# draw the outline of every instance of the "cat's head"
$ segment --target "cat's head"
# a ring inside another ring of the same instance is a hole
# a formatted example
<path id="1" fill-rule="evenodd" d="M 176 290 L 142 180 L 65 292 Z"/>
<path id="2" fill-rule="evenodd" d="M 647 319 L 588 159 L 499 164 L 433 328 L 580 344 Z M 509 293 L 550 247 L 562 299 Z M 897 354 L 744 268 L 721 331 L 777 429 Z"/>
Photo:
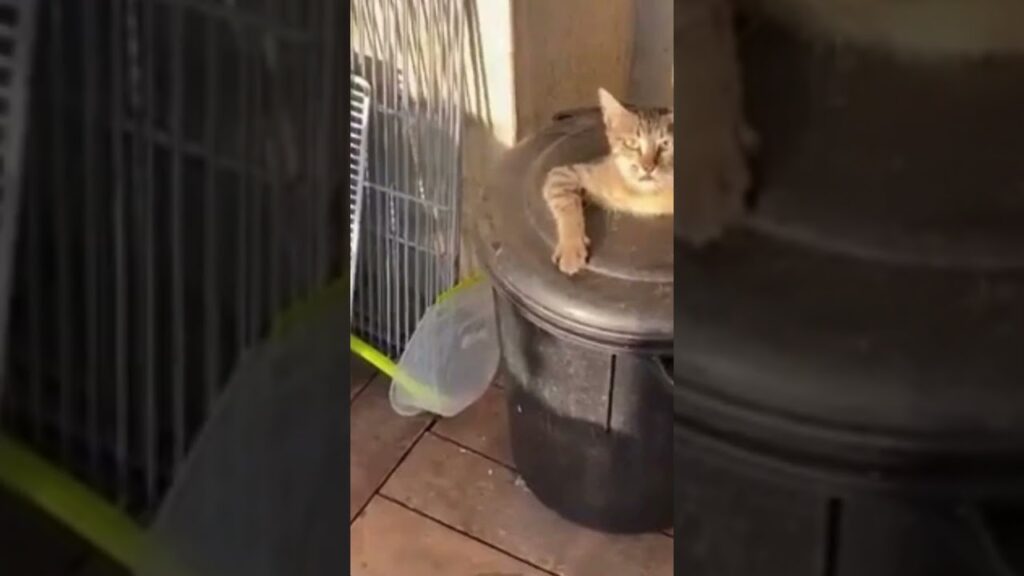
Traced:
<path id="1" fill-rule="evenodd" d="M 659 109 L 641 109 L 634 111 L 629 110 L 604 89 L 599 89 L 599 96 L 605 127 L 613 161 L 628 185 L 636 191 L 659 191 L 671 186 L 674 172 L 673 155 L 673 112 Z"/>

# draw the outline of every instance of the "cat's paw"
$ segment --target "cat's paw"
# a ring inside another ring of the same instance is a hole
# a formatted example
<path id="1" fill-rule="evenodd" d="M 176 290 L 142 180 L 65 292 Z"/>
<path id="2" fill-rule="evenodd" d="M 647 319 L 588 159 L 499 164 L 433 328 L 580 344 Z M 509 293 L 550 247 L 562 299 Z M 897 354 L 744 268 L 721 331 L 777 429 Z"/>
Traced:
<path id="1" fill-rule="evenodd" d="M 588 256 L 589 239 L 585 237 L 578 239 L 560 241 L 556 246 L 552 256 L 552 262 L 557 265 L 560 271 L 565 274 L 571 276 L 575 275 L 585 266 Z"/>

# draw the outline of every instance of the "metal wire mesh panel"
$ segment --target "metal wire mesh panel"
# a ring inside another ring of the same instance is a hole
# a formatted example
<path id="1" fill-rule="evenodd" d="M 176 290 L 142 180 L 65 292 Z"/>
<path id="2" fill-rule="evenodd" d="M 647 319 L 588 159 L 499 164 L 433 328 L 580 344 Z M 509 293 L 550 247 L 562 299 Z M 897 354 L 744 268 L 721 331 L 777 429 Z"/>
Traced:
<path id="1" fill-rule="evenodd" d="M 37 6 L 35 1 L 0 0 L 0 410 L 3 405 L 6 375 L 2 368 L 6 366 L 6 349 L 11 279 L 14 269 L 14 248 L 21 202 L 22 168 L 28 104 L 28 89 L 34 50 Z"/>
<path id="2" fill-rule="evenodd" d="M 350 271 L 350 311 L 358 267 L 359 241 L 362 228 L 362 209 L 365 186 L 365 180 L 368 124 L 370 113 L 370 86 L 366 80 L 354 74 L 351 78 L 350 138 L 349 185 L 350 257 L 349 261 Z"/>
<path id="3" fill-rule="evenodd" d="M 468 28 L 464 3 L 447 0 L 354 0 L 351 4 L 351 62 L 353 71 L 368 79 L 374 90 L 360 263 L 353 309 L 353 327 L 359 334 L 393 357 L 399 354 L 422 315 L 438 294 L 456 281 L 459 244 L 459 218 L 464 71 Z"/>
<path id="4" fill-rule="evenodd" d="M 26 190 L 11 328 L 9 402 L 5 402 L 3 425 L 128 509 L 142 514 L 156 506 L 242 354 L 261 338 L 276 312 L 341 273 L 345 258 L 336 229 L 342 229 L 341 169 L 331 157 L 343 137 L 337 111 L 341 46 L 339 3 L 329 0 L 51 0 L 43 3 Z"/>

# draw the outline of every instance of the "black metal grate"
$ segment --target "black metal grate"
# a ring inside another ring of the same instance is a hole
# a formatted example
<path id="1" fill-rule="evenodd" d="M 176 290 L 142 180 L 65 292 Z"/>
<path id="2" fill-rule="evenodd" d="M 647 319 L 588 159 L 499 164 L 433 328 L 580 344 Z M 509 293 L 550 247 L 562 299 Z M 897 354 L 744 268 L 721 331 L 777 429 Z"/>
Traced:
<path id="1" fill-rule="evenodd" d="M 25 135 L 29 104 L 28 91 L 34 51 L 37 5 L 33 0 L 0 0 L 0 367 L 5 366 L 8 319 L 17 230 L 21 201 Z M 5 390 L 6 374 L 0 369 L 0 408 L 2 408 Z"/>
<path id="2" fill-rule="evenodd" d="M 4 424 L 130 510 L 144 513 L 157 504 L 241 355 L 264 335 L 275 313 L 341 273 L 345 230 L 340 163 L 330 157 L 342 139 L 336 106 L 341 82 L 339 3 L 328 0 L 52 0 L 43 3 L 40 49 L 30 147 L 30 167 L 12 320 L 11 379 Z"/>

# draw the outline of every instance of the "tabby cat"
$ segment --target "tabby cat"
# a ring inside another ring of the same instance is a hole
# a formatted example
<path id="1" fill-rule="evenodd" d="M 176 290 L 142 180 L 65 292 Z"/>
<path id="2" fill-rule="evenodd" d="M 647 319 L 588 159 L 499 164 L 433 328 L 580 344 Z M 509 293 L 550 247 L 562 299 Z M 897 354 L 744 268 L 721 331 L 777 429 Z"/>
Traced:
<path id="1" fill-rule="evenodd" d="M 671 215 L 673 211 L 673 112 L 661 109 L 629 110 L 604 89 L 599 89 L 599 99 L 610 153 L 591 162 L 558 167 L 549 172 L 543 185 L 543 195 L 556 224 L 557 238 L 552 260 L 564 274 L 574 275 L 583 268 L 587 260 L 589 240 L 585 231 L 584 202 L 591 201 L 605 209 L 641 216 Z"/>

